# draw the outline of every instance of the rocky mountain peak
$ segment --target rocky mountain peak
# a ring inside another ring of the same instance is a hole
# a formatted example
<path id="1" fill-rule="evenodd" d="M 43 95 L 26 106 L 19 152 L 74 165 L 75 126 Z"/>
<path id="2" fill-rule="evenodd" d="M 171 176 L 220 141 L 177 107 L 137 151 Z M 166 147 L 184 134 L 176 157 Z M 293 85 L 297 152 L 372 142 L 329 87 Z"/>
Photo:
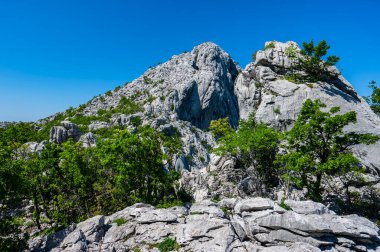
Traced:
<path id="1" fill-rule="evenodd" d="M 242 169 L 237 159 L 227 155 L 223 157 L 211 154 L 210 149 L 216 146 L 216 140 L 207 129 L 212 120 L 228 117 L 232 127 L 237 128 L 239 120 L 254 114 L 256 120 L 283 131 L 291 129 L 306 99 L 320 99 L 329 108 L 339 106 L 342 113 L 356 111 L 358 120 L 356 124 L 349 125 L 345 130 L 380 135 L 380 119 L 334 66 L 328 70 L 334 73 L 334 77 L 325 81 L 297 83 L 286 77 L 295 63 L 294 59 L 289 57 L 287 52 L 291 47 L 299 55 L 300 47 L 294 42 L 265 42 L 265 48 L 258 51 L 254 60 L 242 70 L 228 53 L 212 42 L 206 42 L 195 47 L 190 51 L 174 56 L 166 62 L 149 69 L 140 77 L 125 85 L 98 97 L 72 111 L 61 113 L 40 121 L 40 126 L 49 125 L 51 142 L 59 144 L 72 138 L 86 148 L 93 147 L 108 135 L 101 135 L 101 131 L 120 126 L 136 134 L 139 125 L 147 125 L 168 136 L 175 136 L 183 145 L 164 166 L 182 172 L 178 185 L 192 196 L 195 202 L 163 209 L 139 203 L 107 216 L 99 215 L 50 235 L 40 234 L 29 241 L 30 251 L 91 251 L 95 250 L 114 251 L 157 251 L 157 246 L 166 239 L 171 238 L 176 243 L 180 251 L 379 251 L 380 245 L 379 228 L 372 222 L 356 215 L 340 216 L 326 205 L 306 200 L 306 191 L 299 188 L 274 188 L 265 198 L 257 197 L 257 178 Z M 363 179 L 378 189 L 380 184 L 380 141 L 373 145 L 355 146 L 352 151 L 366 167 L 368 172 Z M 44 141 L 40 143 L 29 142 L 27 151 L 40 153 L 48 141 Z M 352 193 L 362 189 L 354 187 Z M 337 191 L 342 187 L 337 183 Z"/>
<path id="2" fill-rule="evenodd" d="M 275 41 L 265 42 L 264 50 L 259 50 L 256 54 L 255 63 L 254 61 L 254 66 L 265 66 L 269 67 L 276 72 L 285 74 L 285 70 L 290 68 L 295 61 L 291 59 L 286 55 L 287 48 L 293 47 L 296 52 L 300 52 L 300 48 L 296 42 L 290 41 L 284 43 Z"/>
<path id="3" fill-rule="evenodd" d="M 224 50 L 214 43 L 206 42 L 195 47 L 190 51 L 174 56 L 166 62 L 149 69 L 140 77 L 120 88 L 95 98 L 85 105 L 81 112 L 83 116 L 97 116 L 101 112 L 107 111 L 113 115 L 107 123 L 97 120 L 88 125 L 89 131 L 106 127 L 121 126 L 133 127 L 130 122 L 137 117 L 141 118 L 142 123 L 153 127 L 163 132 L 172 132 L 176 129 L 181 134 L 184 145 L 184 155 L 177 158 L 178 167 L 188 169 L 192 167 L 203 168 L 209 163 L 210 158 L 207 148 L 200 143 L 208 142 L 208 146 L 213 146 L 215 142 L 211 135 L 206 131 L 211 121 L 220 118 L 228 117 L 231 125 L 236 128 L 239 120 L 247 118 L 249 114 L 254 113 L 257 121 L 261 121 L 282 130 L 287 130 L 291 128 L 299 113 L 303 103 L 307 99 L 319 99 L 329 107 L 340 106 L 342 113 L 354 110 L 358 115 L 358 123 L 351 127 L 356 131 L 380 134 L 380 119 L 371 110 L 368 105 L 356 92 L 352 86 L 340 73 L 337 68 L 332 67 L 328 70 L 334 72 L 334 78 L 323 82 L 311 83 L 295 83 L 286 79 L 286 75 L 295 63 L 293 59 L 288 57 L 287 49 L 292 48 L 299 56 L 300 48 L 297 43 L 292 41 L 284 42 L 271 41 L 265 43 L 265 47 L 256 53 L 255 61 L 250 63 L 242 70 Z M 380 167 L 380 160 L 373 147 L 363 147 L 357 151 L 363 162 L 371 167 Z M 135 107 L 134 111 L 118 109 L 124 102 Z M 61 139 L 58 133 L 63 130 L 57 129 L 53 139 Z M 190 165 L 185 156 L 194 157 Z"/>

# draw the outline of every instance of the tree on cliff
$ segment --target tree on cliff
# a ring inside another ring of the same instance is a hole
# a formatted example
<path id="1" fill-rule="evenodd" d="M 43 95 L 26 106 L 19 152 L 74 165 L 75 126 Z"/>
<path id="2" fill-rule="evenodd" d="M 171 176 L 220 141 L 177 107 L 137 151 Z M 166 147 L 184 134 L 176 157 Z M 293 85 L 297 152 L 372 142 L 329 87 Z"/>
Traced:
<path id="1" fill-rule="evenodd" d="M 372 93 L 370 96 L 364 97 L 371 107 L 372 110 L 376 113 L 380 115 L 380 87 L 376 86 L 376 82 L 373 80 L 369 83 L 369 87 L 372 91 Z"/>
<path id="2" fill-rule="evenodd" d="M 333 107 L 329 111 L 325 112 L 326 105 L 319 100 L 313 101 L 309 99 L 304 102 L 301 112 L 296 121 L 294 126 L 286 135 L 288 153 L 284 155 L 280 155 L 278 159 L 285 171 L 285 177 L 301 187 L 306 187 L 308 191 L 309 196 L 314 200 L 320 201 L 322 192 L 321 185 L 324 176 L 330 176 L 346 174 L 352 172 L 361 172 L 362 170 L 359 161 L 352 153 L 352 146 L 359 144 L 373 144 L 380 138 L 370 134 L 362 134 L 351 132 L 346 133 L 342 130 L 346 125 L 356 122 L 356 112 L 352 111 L 344 114 L 336 114 L 341 109 L 338 107 Z"/>

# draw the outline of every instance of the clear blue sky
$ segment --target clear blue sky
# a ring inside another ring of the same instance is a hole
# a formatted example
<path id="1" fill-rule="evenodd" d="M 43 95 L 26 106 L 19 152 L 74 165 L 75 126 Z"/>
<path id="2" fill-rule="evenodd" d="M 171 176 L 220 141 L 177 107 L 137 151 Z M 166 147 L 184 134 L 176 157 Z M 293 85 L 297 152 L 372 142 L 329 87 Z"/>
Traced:
<path id="1" fill-rule="evenodd" d="M 212 41 L 218 44 L 232 56 L 243 68 L 250 60 L 252 52 L 262 48 L 265 41 L 274 40 L 282 41 L 293 40 L 299 43 L 313 39 L 317 41 L 324 39 L 332 46 L 331 53 L 342 57 L 339 66 L 345 76 L 363 96 L 369 94 L 367 83 L 373 79 L 380 81 L 380 21 L 379 16 L 380 4 L 378 0 L 345 1 L 341 0 L 295 1 L 272 0 L 246 1 L 203 0 L 177 1 L 80 0 L 9 0 L 1 3 L 0 14 L 0 120 L 23 121 L 35 120 L 86 102 L 93 97 L 139 76 L 151 65 L 168 60 L 172 55 L 191 50 L 195 45 L 207 41 Z"/>

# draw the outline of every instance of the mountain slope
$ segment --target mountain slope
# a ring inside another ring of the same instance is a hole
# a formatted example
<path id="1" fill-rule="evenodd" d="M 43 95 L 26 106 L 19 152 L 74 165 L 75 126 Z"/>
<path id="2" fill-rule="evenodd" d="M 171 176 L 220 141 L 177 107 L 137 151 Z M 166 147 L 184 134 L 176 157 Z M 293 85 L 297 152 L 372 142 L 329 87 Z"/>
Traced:
<path id="1" fill-rule="evenodd" d="M 57 251 L 157 251 L 157 246 L 168 237 L 175 238 L 179 251 L 380 251 L 379 228 L 372 222 L 356 215 L 339 216 L 322 204 L 304 200 L 305 192 L 281 184 L 267 195 L 272 199 L 254 198 L 254 181 L 242 173 L 235 160 L 229 157 L 219 157 L 209 152 L 217 143 L 207 128 L 212 120 L 228 117 L 231 125 L 236 128 L 240 119 L 245 119 L 254 112 L 256 119 L 282 131 L 291 129 L 306 99 L 320 99 L 328 108 L 339 106 L 342 112 L 357 111 L 358 123 L 349 126 L 345 130 L 380 135 L 380 119 L 334 66 L 328 70 L 335 75 L 324 82 L 298 84 L 285 79 L 285 75 L 291 71 L 292 61 L 286 57 L 285 50 L 290 46 L 299 47 L 293 42 L 283 43 L 272 41 L 271 46 L 257 52 L 255 62 L 249 63 L 243 71 L 227 53 L 215 44 L 208 42 L 195 47 L 192 51 L 172 57 L 169 61 L 150 69 L 134 81 L 98 97 L 77 108 L 38 122 L 43 131 L 51 128 L 50 141 L 60 144 L 71 137 L 83 143 L 86 148 L 95 145 L 102 129 L 116 127 L 128 128 L 134 133 L 138 124 L 148 125 L 167 135 L 178 135 L 183 143 L 182 150 L 173 157 L 174 168 L 182 172 L 181 186 L 191 192 L 196 202 L 182 207 L 173 207 L 166 209 L 158 209 L 146 204 L 136 204 L 109 216 L 97 216 L 49 236 L 38 236 L 29 242 L 31 251 L 41 251 L 53 249 Z M 353 151 L 370 173 L 364 175 L 364 180 L 371 182 L 376 189 L 380 188 L 380 143 L 368 146 L 356 146 Z M 35 151 L 43 149 L 43 143 L 38 145 L 31 143 L 30 147 Z M 351 189 L 361 192 L 363 187 Z M 290 200 L 283 201 L 285 194 Z"/>

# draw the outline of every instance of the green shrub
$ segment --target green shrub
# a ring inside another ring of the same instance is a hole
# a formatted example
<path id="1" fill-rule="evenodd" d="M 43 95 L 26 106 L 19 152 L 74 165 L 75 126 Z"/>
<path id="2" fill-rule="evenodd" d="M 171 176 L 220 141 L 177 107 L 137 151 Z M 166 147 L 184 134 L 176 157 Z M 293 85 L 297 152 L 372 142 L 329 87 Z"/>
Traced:
<path id="1" fill-rule="evenodd" d="M 300 75 L 301 74 L 296 74 L 295 73 L 291 74 L 287 74 L 282 78 L 288 81 L 296 84 L 300 84 L 304 83 L 303 78 L 305 78 Z"/>
<path id="2" fill-rule="evenodd" d="M 253 114 L 251 114 L 247 120 L 241 120 L 237 131 L 226 130 L 228 132 L 218 139 L 219 146 L 212 151 L 223 156 L 228 154 L 236 158 L 239 165 L 241 167 L 247 172 L 249 176 L 256 178 L 260 178 L 259 181 L 264 184 L 270 186 L 276 186 L 278 183 L 278 171 L 274 162 L 277 154 L 280 134 L 275 130 L 269 127 L 265 124 L 256 122 Z M 215 127 L 219 130 L 224 127 Z M 250 167 L 255 167 L 255 169 L 250 169 Z"/>
<path id="3" fill-rule="evenodd" d="M 151 95 L 149 95 L 148 99 L 147 97 L 147 102 L 150 103 L 151 103 L 157 98 L 155 96 Z"/>
<path id="4" fill-rule="evenodd" d="M 114 92 L 120 91 L 119 90 L 123 87 L 121 86 L 117 86 L 116 88 L 115 86 Z"/>
<path id="5" fill-rule="evenodd" d="M 309 42 L 303 42 L 303 47 L 301 51 L 302 57 L 298 57 L 298 63 L 296 66 L 297 69 L 303 71 L 308 75 L 304 76 L 296 76 L 301 77 L 299 81 L 312 81 L 310 82 L 323 81 L 327 77 L 328 77 L 332 74 L 327 71 L 328 67 L 336 64 L 340 59 L 340 58 L 334 55 L 326 56 L 330 47 L 325 40 L 320 41 L 317 45 L 315 45 L 313 40 Z"/>
<path id="6" fill-rule="evenodd" d="M 292 210 L 292 208 L 285 203 L 285 198 L 282 198 L 280 203 L 279 206 L 286 210 Z"/>
<path id="7" fill-rule="evenodd" d="M 232 215 L 231 214 L 231 212 L 228 208 L 224 207 L 219 208 L 222 210 L 225 215 L 226 216 Z"/>
<path id="8" fill-rule="evenodd" d="M 153 84 L 153 80 L 150 78 L 146 76 L 143 76 L 144 83 L 147 84 Z"/>
<path id="9" fill-rule="evenodd" d="M 115 223 L 118 225 L 116 226 L 120 226 L 128 222 L 127 221 L 127 220 L 121 217 L 116 219 L 112 222 Z"/>
<path id="10" fill-rule="evenodd" d="M 131 121 L 130 119 L 132 125 L 135 127 L 137 127 L 141 125 L 142 124 L 142 120 L 140 116 L 136 116 L 132 118 L 131 117 Z"/>
<path id="11" fill-rule="evenodd" d="M 114 113 L 120 113 L 128 115 L 128 114 L 132 114 L 143 111 L 143 109 L 140 104 L 139 104 L 135 102 L 131 99 L 124 96 L 121 99 L 119 102 L 118 106 L 114 109 L 111 111 Z"/>
<path id="12" fill-rule="evenodd" d="M 35 225 L 33 221 L 28 221 L 23 224 L 27 227 L 33 227 Z"/>
<path id="13" fill-rule="evenodd" d="M 227 117 L 216 120 L 212 120 L 210 123 L 209 129 L 211 133 L 214 137 L 218 139 L 219 138 L 227 135 L 232 133 L 233 132 L 233 128 L 230 126 L 229 119 L 228 117 Z"/>
<path id="14" fill-rule="evenodd" d="M 161 242 L 157 245 L 157 248 L 162 252 L 167 252 L 175 250 L 179 250 L 180 249 L 180 245 L 177 243 L 175 239 L 168 237 Z"/>
<path id="15" fill-rule="evenodd" d="M 272 42 L 268 43 L 265 47 L 264 50 L 270 49 L 275 47 L 275 46 L 274 42 Z"/>
<path id="16" fill-rule="evenodd" d="M 331 176 L 340 177 L 344 177 L 348 174 L 360 174 L 363 170 L 358 160 L 349 149 L 356 144 L 372 144 L 379 140 L 379 137 L 371 134 L 363 134 L 352 132 L 344 132 L 343 128 L 352 123 L 356 123 L 357 120 L 355 111 L 348 112 L 343 114 L 336 114 L 340 111 L 340 107 L 332 107 L 329 111 L 324 112 L 326 105 L 319 100 L 313 101 L 309 99 L 304 102 L 299 115 L 292 129 L 286 133 L 287 147 L 288 153 L 278 156 L 279 165 L 284 170 L 283 178 L 291 182 L 300 187 L 306 187 L 310 198 L 316 201 L 321 201 L 323 189 L 321 186 L 323 181 Z M 348 196 L 348 187 L 352 181 L 347 181 L 344 186 Z"/>
<path id="17" fill-rule="evenodd" d="M 369 96 L 364 97 L 366 101 L 367 101 L 371 108 L 374 112 L 380 115 L 380 87 L 376 86 L 376 83 L 373 79 L 369 84 L 368 88 L 369 87 L 372 91 L 372 94 Z"/>

